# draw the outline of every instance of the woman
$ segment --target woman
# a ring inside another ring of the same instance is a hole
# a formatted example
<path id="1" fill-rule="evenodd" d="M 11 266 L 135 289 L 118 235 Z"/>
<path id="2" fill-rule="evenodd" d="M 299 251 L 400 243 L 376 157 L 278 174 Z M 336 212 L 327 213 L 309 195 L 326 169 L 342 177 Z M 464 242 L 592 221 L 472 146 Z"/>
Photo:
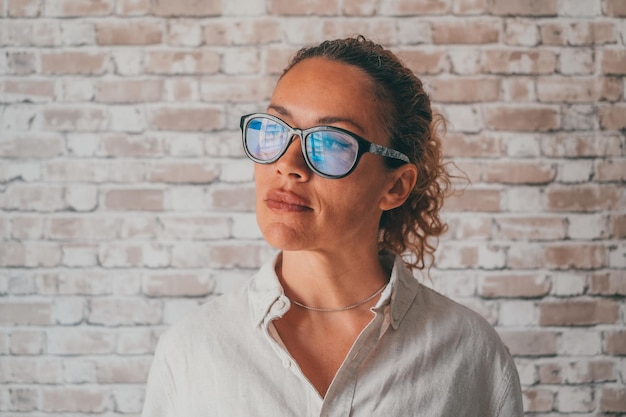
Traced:
<path id="1" fill-rule="evenodd" d="M 513 361 L 493 329 L 475 313 L 420 285 L 409 270 L 424 268 L 435 247 L 430 242 L 446 230 L 438 214 L 450 180 L 441 161 L 440 144 L 429 101 L 420 81 L 391 52 L 361 37 L 326 42 L 299 52 L 278 81 L 266 112 L 245 116 L 241 120 L 245 152 L 255 163 L 257 221 L 267 242 L 281 251 L 240 290 L 217 299 L 166 332 L 160 339 L 148 384 L 143 416 L 502 416 L 522 416 L 520 386 Z"/>

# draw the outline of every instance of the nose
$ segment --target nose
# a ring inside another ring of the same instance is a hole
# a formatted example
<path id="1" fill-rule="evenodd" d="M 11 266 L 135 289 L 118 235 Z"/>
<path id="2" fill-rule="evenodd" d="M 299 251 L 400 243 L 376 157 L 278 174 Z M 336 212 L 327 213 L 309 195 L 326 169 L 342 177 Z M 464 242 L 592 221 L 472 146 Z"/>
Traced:
<path id="1" fill-rule="evenodd" d="M 300 181 L 305 181 L 309 179 L 311 172 L 304 158 L 302 151 L 301 137 L 298 135 L 293 135 L 286 151 L 276 162 L 276 172 L 281 175 L 286 175 Z"/>

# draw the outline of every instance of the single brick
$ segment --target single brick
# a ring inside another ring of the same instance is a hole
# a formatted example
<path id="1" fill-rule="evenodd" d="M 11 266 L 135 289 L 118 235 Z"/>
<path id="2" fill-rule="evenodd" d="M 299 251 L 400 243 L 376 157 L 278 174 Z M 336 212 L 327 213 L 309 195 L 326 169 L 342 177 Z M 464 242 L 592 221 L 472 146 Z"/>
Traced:
<path id="1" fill-rule="evenodd" d="M 105 73 L 108 56 L 106 52 L 98 52 L 100 51 L 89 52 L 77 51 L 62 51 L 42 52 L 41 57 L 41 73 L 51 75 L 62 75 L 66 74 L 79 75 L 99 75 Z"/>
<path id="2" fill-rule="evenodd" d="M 188 106 L 184 107 L 164 106 L 152 108 L 150 115 L 150 125 L 158 130 L 181 131 L 206 131 L 215 130 L 223 127 L 224 122 L 221 109 L 215 106 Z"/>
<path id="3" fill-rule="evenodd" d="M 87 321 L 90 324 L 109 326 L 121 326 L 157 324 L 160 323 L 162 314 L 162 304 L 157 300 L 130 299 L 106 298 L 99 297 L 92 299 L 89 303 Z"/>
<path id="4" fill-rule="evenodd" d="M 52 324 L 52 305 L 50 301 L 4 301 L 0 305 L 0 322 L 4 325 L 47 325 Z"/>
<path id="5" fill-rule="evenodd" d="M 619 189 L 609 185 L 599 185 L 583 184 L 585 185 L 565 186 L 554 186 L 550 187 L 546 190 L 547 206 L 547 210 L 553 211 L 592 212 L 602 210 L 610 210 L 615 207 L 622 198 L 622 194 Z"/>
<path id="6" fill-rule="evenodd" d="M 522 16 L 557 16 L 559 9 L 559 0 L 518 0 L 514 1 L 506 0 L 490 0 L 488 11 L 495 15 Z"/>
<path id="7" fill-rule="evenodd" d="M 163 210 L 163 190 L 157 189 L 112 189 L 104 192 L 104 203 L 106 208 L 110 210 L 129 210 L 152 211 L 159 211 Z"/>
<path id="8" fill-rule="evenodd" d="M 483 108 L 483 113 L 485 120 L 485 125 L 489 128 L 494 130 L 505 131 L 528 132 L 557 130 L 561 125 L 559 109 L 552 107 L 535 105 L 531 107 L 523 106 L 509 106 L 498 105 Z"/>
<path id="9" fill-rule="evenodd" d="M 616 331 L 605 331 L 604 333 L 605 347 L 604 352 L 609 355 L 618 356 L 626 356 L 626 331 L 622 330 Z"/>
<path id="10" fill-rule="evenodd" d="M 69 387 L 48 387 L 42 388 L 40 404 L 41 404 L 41 411 L 48 412 L 71 412 L 94 413 L 101 413 L 107 410 L 109 400 L 110 388 L 105 386 L 99 387 L 95 386 L 89 387 L 71 386 Z"/>
<path id="11" fill-rule="evenodd" d="M 489 78 L 445 78 L 442 77 L 433 79 L 429 83 L 431 99 L 435 102 L 468 103 L 491 101 L 498 101 L 500 94 L 500 80 Z"/>
<path id="12" fill-rule="evenodd" d="M 213 51 L 205 50 L 181 51 L 174 51 L 152 50 L 147 52 L 146 61 L 146 72 L 153 74 L 213 74 L 217 72 L 219 68 L 221 59 L 219 54 Z"/>
<path id="13" fill-rule="evenodd" d="M 151 3 L 151 12 L 158 16 L 186 16 L 193 17 L 218 16 L 222 13 L 222 3 L 217 1 L 182 0 L 153 0 Z"/>
<path id="14" fill-rule="evenodd" d="M 432 28 L 432 40 L 434 44 L 486 44 L 498 42 L 501 25 L 500 19 L 491 19 L 469 20 L 464 18 L 457 21 L 453 20 L 449 20 L 434 21 L 431 26 Z"/>
<path id="15" fill-rule="evenodd" d="M 626 3 L 622 0 L 604 0 L 603 5 L 604 13 L 609 16 L 622 17 L 626 17 Z"/>
<path id="16" fill-rule="evenodd" d="M 454 212 L 474 211 L 497 212 L 502 211 L 502 197 L 500 189 L 489 189 L 470 188 L 456 193 L 448 198 L 445 203 L 446 210 Z"/>
<path id="17" fill-rule="evenodd" d="M 484 51 L 482 59 L 482 68 L 483 72 L 493 74 L 551 74 L 555 72 L 557 61 L 557 55 L 552 51 L 542 49 L 532 50 L 522 50 L 494 49 Z"/>
<path id="18" fill-rule="evenodd" d="M 526 412 L 551 412 L 555 403 L 554 394 L 551 390 L 538 388 L 529 388 L 523 391 L 523 407 Z"/>
<path id="19" fill-rule="evenodd" d="M 147 180 L 153 182 L 176 183 L 201 184 L 207 184 L 212 182 L 218 178 L 219 172 L 219 168 L 214 165 L 191 160 L 182 162 L 162 162 L 150 164 L 147 170 Z"/>
<path id="20" fill-rule="evenodd" d="M 183 273 L 160 273 L 144 276 L 143 283 L 143 291 L 147 296 L 165 297 L 163 296 L 172 297 L 193 296 L 193 297 L 209 295 L 214 287 L 214 282 L 209 275 L 195 273 L 191 274 Z"/>
<path id="21" fill-rule="evenodd" d="M 601 63 L 602 71 L 605 74 L 622 75 L 626 74 L 626 51 L 619 49 L 604 49 L 602 55 Z"/>
<path id="22" fill-rule="evenodd" d="M 496 217 L 495 222 L 497 229 L 495 237 L 506 240 L 538 241 L 545 240 L 550 241 L 564 239 L 566 235 L 566 222 L 564 218 L 556 217 L 541 217 L 524 215 L 526 216 L 506 217 Z"/>
<path id="23" fill-rule="evenodd" d="M 496 297 L 529 298 L 543 297 L 548 294 L 550 290 L 550 281 L 545 275 L 539 274 L 509 274 L 505 275 L 493 275 L 487 276 L 480 280 L 478 286 L 478 294 L 489 298 Z"/>
<path id="24" fill-rule="evenodd" d="M 611 300 L 601 299 L 585 299 L 581 300 L 547 301 L 540 304 L 540 325 L 545 326 L 584 326 L 615 323 L 619 318 L 619 305 L 615 302 Z"/>
<path id="25" fill-rule="evenodd" d="M 123 22 L 106 22 L 96 23 L 96 39 L 98 45 L 152 45 L 161 43 L 163 36 L 162 22 L 155 22 L 151 21 L 147 22 Z"/>
<path id="26" fill-rule="evenodd" d="M 626 388 L 620 387 L 603 387 L 601 392 L 600 401 L 600 407 L 602 411 L 607 412 L 626 412 Z"/>
<path id="27" fill-rule="evenodd" d="M 556 348 L 557 334 L 554 332 L 538 330 L 508 330 L 506 331 L 500 331 L 499 333 L 504 343 L 509 349 L 512 355 L 517 356 L 552 356 L 556 354 Z"/>
<path id="28" fill-rule="evenodd" d="M 57 0 L 59 1 L 48 2 L 44 2 L 45 6 L 45 16 L 62 17 L 97 16 L 102 16 L 111 14 L 114 8 L 115 0 L 92 0 L 87 2 L 80 0 Z"/>
<path id="29" fill-rule="evenodd" d="M 121 79 L 115 80 L 107 80 L 99 81 L 96 85 L 96 91 L 95 100 L 104 103 L 139 103 L 161 101 L 163 94 L 164 81 L 157 79 L 139 79 L 135 80 Z"/>

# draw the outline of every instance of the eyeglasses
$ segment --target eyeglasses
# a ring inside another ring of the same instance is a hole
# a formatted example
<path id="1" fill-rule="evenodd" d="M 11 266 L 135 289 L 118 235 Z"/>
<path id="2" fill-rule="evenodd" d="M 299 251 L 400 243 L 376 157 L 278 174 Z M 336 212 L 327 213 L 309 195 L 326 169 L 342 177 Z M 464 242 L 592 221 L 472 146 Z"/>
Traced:
<path id="1" fill-rule="evenodd" d="M 305 161 L 311 170 L 322 177 L 333 179 L 345 177 L 353 171 L 364 153 L 371 153 L 400 160 L 406 163 L 410 162 L 409 158 L 401 152 L 373 143 L 349 131 L 337 127 L 327 126 L 319 126 L 306 129 L 293 128 L 277 117 L 262 113 L 257 113 L 242 116 L 240 126 L 243 136 L 243 143 L 246 154 L 252 161 L 262 164 L 270 164 L 278 160 L 286 151 L 295 136 L 299 136 Z"/>

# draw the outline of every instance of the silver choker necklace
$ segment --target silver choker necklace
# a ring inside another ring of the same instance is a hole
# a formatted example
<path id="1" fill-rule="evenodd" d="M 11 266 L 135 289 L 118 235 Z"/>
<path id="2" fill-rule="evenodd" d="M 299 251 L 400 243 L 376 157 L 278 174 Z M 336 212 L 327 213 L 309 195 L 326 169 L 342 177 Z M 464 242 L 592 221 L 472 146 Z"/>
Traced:
<path id="1" fill-rule="evenodd" d="M 292 303 L 298 306 L 307 310 L 319 312 L 337 312 L 349 310 L 356 308 L 366 303 L 371 300 L 378 295 L 384 290 L 387 285 L 386 282 L 383 286 L 374 293 L 363 300 L 354 304 L 344 307 L 333 309 L 321 308 L 308 306 L 291 299 L 290 300 Z"/>

